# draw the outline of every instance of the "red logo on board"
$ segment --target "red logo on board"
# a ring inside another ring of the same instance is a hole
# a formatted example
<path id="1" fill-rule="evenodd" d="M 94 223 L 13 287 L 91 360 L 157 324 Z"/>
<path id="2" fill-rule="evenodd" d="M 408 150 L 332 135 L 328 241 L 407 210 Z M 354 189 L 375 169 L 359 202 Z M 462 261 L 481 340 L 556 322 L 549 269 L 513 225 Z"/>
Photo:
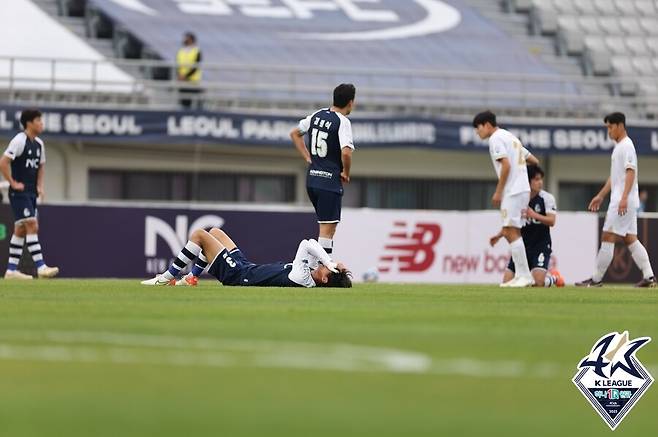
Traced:
<path id="1" fill-rule="evenodd" d="M 394 222 L 394 229 L 389 235 L 389 242 L 385 247 L 385 254 L 380 257 L 379 271 L 383 273 L 390 272 L 393 266 L 397 265 L 399 272 L 406 272 L 417 273 L 427 271 L 433 264 L 436 258 L 435 247 L 441 236 L 441 226 L 435 223 L 417 223 L 410 228 L 408 222 Z"/>

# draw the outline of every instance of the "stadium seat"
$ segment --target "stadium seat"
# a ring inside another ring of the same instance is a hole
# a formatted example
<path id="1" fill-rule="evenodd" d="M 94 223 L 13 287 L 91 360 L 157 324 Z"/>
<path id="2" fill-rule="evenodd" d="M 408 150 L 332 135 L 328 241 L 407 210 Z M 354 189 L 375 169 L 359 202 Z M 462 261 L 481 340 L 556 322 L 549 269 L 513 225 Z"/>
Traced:
<path id="1" fill-rule="evenodd" d="M 633 65 L 637 73 L 642 76 L 655 76 L 658 72 L 654 67 L 652 59 L 649 57 L 633 57 L 632 60 Z"/>
<path id="2" fill-rule="evenodd" d="M 650 15 L 658 13 L 658 6 L 653 1 L 649 0 L 635 0 L 634 5 L 636 10 L 639 15 Z M 623 2 L 624 6 L 632 2 L 626 0 L 616 0 L 620 3 Z"/>
<path id="3" fill-rule="evenodd" d="M 640 19 L 640 25 L 644 32 L 649 35 L 658 36 L 658 18 L 646 17 Z"/>
<path id="4" fill-rule="evenodd" d="M 610 16 L 612 17 L 601 17 L 597 18 L 598 30 L 595 34 L 602 35 L 617 35 L 622 36 L 625 32 L 621 25 L 619 17 Z"/>
<path id="5" fill-rule="evenodd" d="M 645 38 L 639 37 L 630 37 L 625 39 L 625 44 L 629 54 L 636 56 L 644 56 L 650 53 L 649 43 Z"/>
<path id="6" fill-rule="evenodd" d="M 594 0 L 594 4 L 598 13 L 604 15 L 616 15 L 622 12 L 618 10 L 617 6 L 613 0 Z"/>

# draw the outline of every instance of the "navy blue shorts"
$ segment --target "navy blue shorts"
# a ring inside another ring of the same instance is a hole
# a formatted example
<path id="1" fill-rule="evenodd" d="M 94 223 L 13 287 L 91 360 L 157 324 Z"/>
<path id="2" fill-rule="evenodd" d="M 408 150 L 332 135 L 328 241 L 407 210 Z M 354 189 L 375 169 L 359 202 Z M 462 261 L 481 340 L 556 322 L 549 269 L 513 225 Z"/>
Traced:
<path id="1" fill-rule="evenodd" d="M 237 286 L 242 285 L 242 280 L 246 271 L 249 266 L 253 265 L 253 263 L 249 262 L 243 254 L 238 248 L 236 248 L 230 252 L 226 249 L 222 250 L 217 256 L 209 268 L 208 273 L 224 285 L 229 286 Z"/>
<path id="2" fill-rule="evenodd" d="M 318 223 L 336 223 L 340 222 L 342 201 L 342 194 L 331 191 L 309 187 L 307 187 L 308 196 L 315 209 Z"/>
<path id="3" fill-rule="evenodd" d="M 531 248 L 526 250 L 526 255 L 528 260 L 529 270 L 537 269 L 541 269 L 548 270 L 549 266 L 550 259 L 552 254 L 552 250 L 550 245 L 543 245 Z M 515 268 L 514 263 L 511 258 L 507 268 L 513 272 L 515 272 Z"/>
<path id="4" fill-rule="evenodd" d="M 9 195 L 10 204 L 15 218 L 15 222 L 19 222 L 28 219 L 37 217 L 37 195 L 10 192 Z"/>

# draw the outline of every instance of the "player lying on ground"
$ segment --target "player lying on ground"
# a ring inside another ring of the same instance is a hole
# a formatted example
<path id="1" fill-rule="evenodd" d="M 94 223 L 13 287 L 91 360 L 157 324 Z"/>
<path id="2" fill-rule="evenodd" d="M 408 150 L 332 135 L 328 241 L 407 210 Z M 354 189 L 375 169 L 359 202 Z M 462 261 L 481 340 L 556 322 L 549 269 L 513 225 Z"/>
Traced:
<path id="1" fill-rule="evenodd" d="M 343 264 L 334 262 L 316 240 L 302 240 L 298 248 L 296 256 L 292 263 L 255 264 L 248 261 L 237 246 L 224 231 L 215 227 L 208 232 L 202 229 L 194 231 L 186 245 L 177 256 L 175 261 L 166 272 L 142 283 L 146 285 L 174 285 L 181 271 L 194 261 L 202 253 L 211 261 L 208 273 L 220 281 L 223 285 L 230 286 L 313 287 L 351 288 L 351 274 Z"/>
<path id="2" fill-rule="evenodd" d="M 565 285 L 564 279 L 556 269 L 548 271 L 552 250 L 552 244 L 550 232 L 550 227 L 554 227 L 556 220 L 556 204 L 554 196 L 543 190 L 544 171 L 538 166 L 528 166 L 527 172 L 531 190 L 530 201 L 525 215 L 526 220 L 521 230 L 522 239 L 524 243 L 529 267 L 534 280 L 537 287 L 549 287 L 553 285 L 560 287 Z M 514 278 L 515 270 L 514 260 L 511 259 L 503 276 L 503 284 Z M 503 237 L 503 230 L 489 240 L 492 247 Z"/>
<path id="3" fill-rule="evenodd" d="M 602 242 L 596 258 L 595 268 L 591 278 L 576 283 L 575 286 L 592 287 L 602 287 L 602 280 L 614 256 L 614 247 L 617 240 L 622 239 L 626 245 L 634 261 L 643 274 L 643 279 L 635 286 L 640 287 L 655 288 L 657 284 L 647 251 L 637 237 L 637 210 L 640 206 L 638 184 L 638 162 L 634 144 L 627 134 L 625 123 L 626 119 L 624 113 L 616 112 L 608 115 L 604 118 L 608 131 L 608 135 L 615 143 L 611 159 L 611 175 L 598 194 L 591 200 L 588 209 L 593 212 L 597 212 L 606 196 L 610 193 L 610 200 L 603 227 Z"/>

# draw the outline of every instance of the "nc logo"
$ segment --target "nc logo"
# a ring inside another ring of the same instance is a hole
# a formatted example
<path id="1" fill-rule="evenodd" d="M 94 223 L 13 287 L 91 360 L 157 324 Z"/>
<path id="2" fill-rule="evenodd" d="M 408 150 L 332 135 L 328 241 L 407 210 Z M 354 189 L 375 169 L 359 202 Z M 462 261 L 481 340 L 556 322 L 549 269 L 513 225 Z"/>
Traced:
<path id="1" fill-rule="evenodd" d="M 175 229 L 170 226 L 166 221 L 154 216 L 147 216 L 145 222 L 145 257 L 155 257 L 157 254 L 157 245 L 158 237 L 162 238 L 168 246 L 172 255 L 178 252 L 186 243 L 191 232 L 199 228 L 220 227 L 225 223 L 224 219 L 218 216 L 212 215 L 205 215 L 200 217 L 196 220 L 188 227 L 188 216 L 184 215 L 177 215 L 175 222 Z"/>
<path id="2" fill-rule="evenodd" d="M 39 167 L 40 159 L 41 158 L 35 158 L 33 159 L 27 159 L 26 162 L 26 168 L 32 168 L 36 169 Z"/>

